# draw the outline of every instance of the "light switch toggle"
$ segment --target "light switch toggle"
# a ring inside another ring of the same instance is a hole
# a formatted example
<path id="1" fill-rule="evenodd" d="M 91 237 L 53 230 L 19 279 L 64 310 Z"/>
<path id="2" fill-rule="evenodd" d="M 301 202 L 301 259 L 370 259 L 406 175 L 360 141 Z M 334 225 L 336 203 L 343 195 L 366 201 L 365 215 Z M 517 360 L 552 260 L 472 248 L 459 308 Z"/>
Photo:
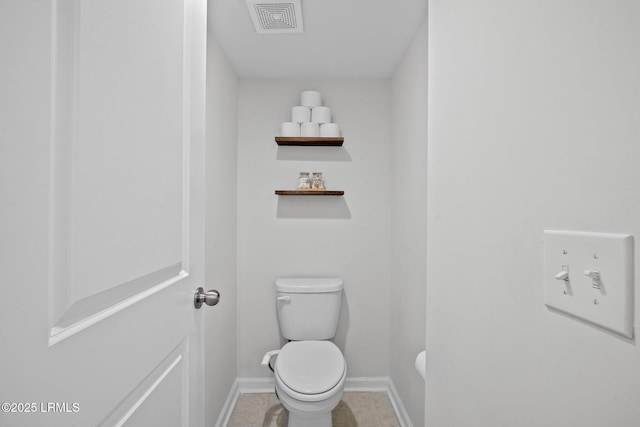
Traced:
<path id="1" fill-rule="evenodd" d="M 584 270 L 584 275 L 591 278 L 592 280 L 592 287 L 596 289 L 600 289 L 601 287 L 601 280 L 600 271 L 598 270 Z"/>
<path id="2" fill-rule="evenodd" d="M 569 280 L 569 273 L 567 264 L 562 266 L 562 271 L 559 273 L 555 275 L 555 279 L 558 280 L 562 280 L 566 282 L 570 281 Z"/>

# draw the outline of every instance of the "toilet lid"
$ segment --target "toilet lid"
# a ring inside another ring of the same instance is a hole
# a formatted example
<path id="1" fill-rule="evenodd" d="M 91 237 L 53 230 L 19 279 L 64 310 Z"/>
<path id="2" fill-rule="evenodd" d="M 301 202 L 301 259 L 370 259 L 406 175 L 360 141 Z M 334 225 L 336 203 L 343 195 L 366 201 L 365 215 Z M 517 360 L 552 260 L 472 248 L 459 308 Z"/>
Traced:
<path id="1" fill-rule="evenodd" d="M 340 382 L 345 370 L 345 361 L 341 352 L 331 341 L 297 341 L 287 343 L 281 350 L 276 360 L 276 373 L 284 384 L 296 392 L 303 394 L 319 394 L 330 390 Z"/>

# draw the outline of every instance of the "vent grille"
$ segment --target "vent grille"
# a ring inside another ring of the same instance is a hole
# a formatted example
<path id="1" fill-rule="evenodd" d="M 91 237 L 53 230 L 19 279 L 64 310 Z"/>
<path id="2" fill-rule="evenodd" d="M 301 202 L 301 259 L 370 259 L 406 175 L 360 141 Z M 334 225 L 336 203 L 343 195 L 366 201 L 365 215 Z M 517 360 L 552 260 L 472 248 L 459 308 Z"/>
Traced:
<path id="1" fill-rule="evenodd" d="M 303 32 L 300 0 L 289 0 L 281 2 L 254 0 L 246 0 L 247 5 L 255 27 L 257 32 L 266 34 L 287 33 L 299 33 Z"/>

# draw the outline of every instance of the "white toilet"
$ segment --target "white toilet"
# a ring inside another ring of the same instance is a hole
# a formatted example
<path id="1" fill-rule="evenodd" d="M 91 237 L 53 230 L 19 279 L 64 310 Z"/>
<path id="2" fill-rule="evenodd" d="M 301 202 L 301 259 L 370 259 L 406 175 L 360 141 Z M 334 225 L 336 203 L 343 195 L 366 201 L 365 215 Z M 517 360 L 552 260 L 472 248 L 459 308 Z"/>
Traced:
<path id="1" fill-rule="evenodd" d="M 335 336 L 339 317 L 343 286 L 342 278 L 282 278 L 276 280 L 277 306 L 277 313 L 282 336 L 290 341 L 278 351 L 266 353 L 263 364 L 276 354 L 274 370 L 276 392 L 282 404 L 289 412 L 288 427 L 332 427 L 331 412 L 339 403 L 343 393 L 346 376 L 346 362 L 339 348 L 329 340 Z"/>

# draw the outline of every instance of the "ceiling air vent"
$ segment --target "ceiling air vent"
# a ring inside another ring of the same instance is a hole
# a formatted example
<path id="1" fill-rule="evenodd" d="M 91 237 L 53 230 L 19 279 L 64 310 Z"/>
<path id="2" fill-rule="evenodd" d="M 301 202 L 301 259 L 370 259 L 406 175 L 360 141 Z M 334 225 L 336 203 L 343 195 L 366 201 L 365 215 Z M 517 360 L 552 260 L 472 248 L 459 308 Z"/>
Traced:
<path id="1" fill-rule="evenodd" d="M 303 26 L 300 0 L 285 0 L 281 1 L 257 0 L 245 0 L 257 32 L 257 33 L 266 34 L 293 33 L 299 33 L 303 32 Z"/>

